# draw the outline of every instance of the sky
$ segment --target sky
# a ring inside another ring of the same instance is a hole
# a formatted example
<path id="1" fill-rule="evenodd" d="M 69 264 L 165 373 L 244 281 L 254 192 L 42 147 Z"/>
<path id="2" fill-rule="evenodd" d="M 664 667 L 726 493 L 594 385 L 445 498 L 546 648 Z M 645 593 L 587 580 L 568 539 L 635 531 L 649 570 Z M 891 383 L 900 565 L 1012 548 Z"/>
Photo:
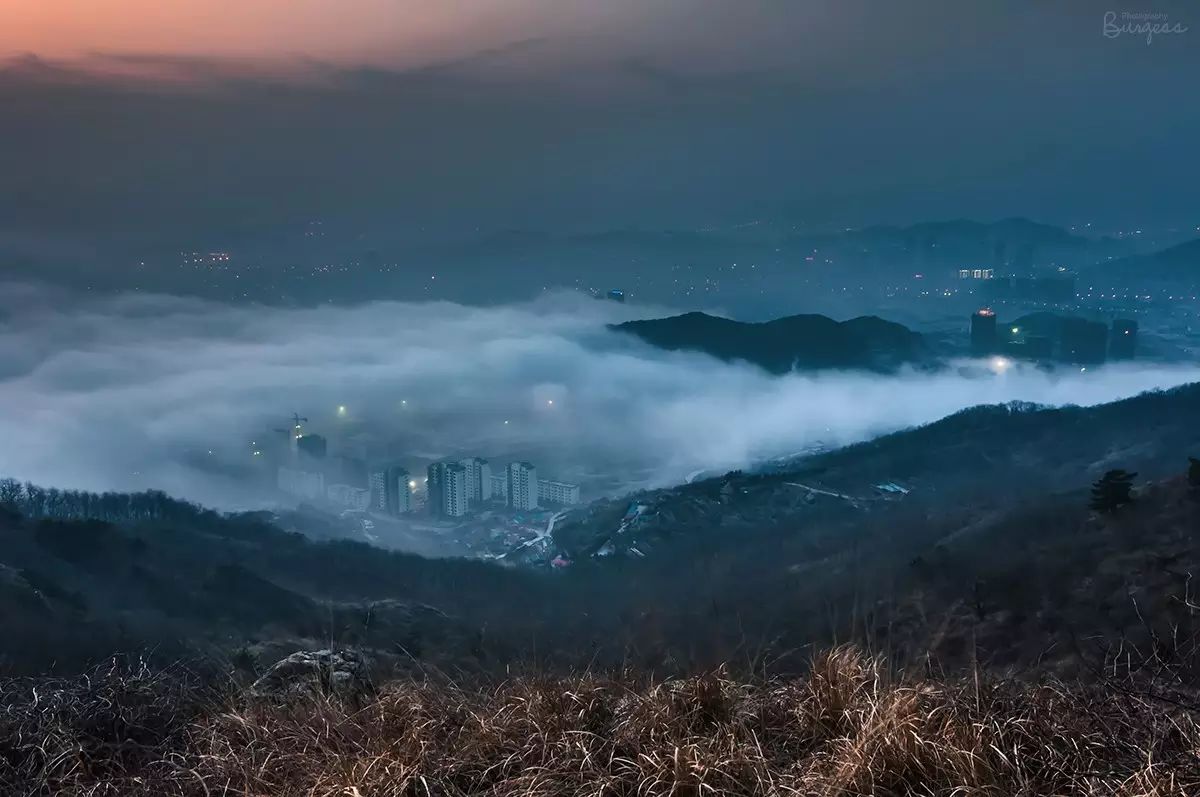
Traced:
<path id="1" fill-rule="evenodd" d="M 1102 35 L 1103 7 L 1090 2 L 1004 3 L 834 1 L 603 0 L 483 0 L 435 3 L 400 0 L 88 0 L 0 0 L 0 263 L 28 274 L 62 268 L 81 280 L 189 247 L 270 246 L 281 233 L 320 220 L 345 238 L 457 240 L 494 230 L 700 229 L 752 222 L 836 228 L 967 216 L 987 220 L 1019 215 L 1051 222 L 1196 226 L 1200 105 L 1191 101 L 1200 64 L 1200 20 L 1191 2 L 1156 2 L 1153 10 L 1191 30 L 1152 38 Z"/>

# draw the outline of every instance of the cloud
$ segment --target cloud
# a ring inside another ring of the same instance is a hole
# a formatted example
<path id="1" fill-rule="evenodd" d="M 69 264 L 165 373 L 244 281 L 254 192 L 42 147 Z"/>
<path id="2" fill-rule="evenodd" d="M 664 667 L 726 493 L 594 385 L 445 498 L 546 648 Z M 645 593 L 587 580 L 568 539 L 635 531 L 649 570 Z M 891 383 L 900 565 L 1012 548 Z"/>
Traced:
<path id="1" fill-rule="evenodd" d="M 1001 376 L 969 378 L 960 369 L 885 377 L 861 372 L 773 377 L 749 365 L 721 363 L 700 354 L 660 352 L 607 329 L 605 324 L 657 312 L 563 293 L 520 305 L 483 308 L 444 303 L 381 303 L 301 309 L 225 305 L 167 296 L 128 295 L 82 298 L 39 288 L 5 286 L 0 314 L 0 474 L 70 488 L 133 490 L 151 487 L 221 506 L 249 506 L 271 499 L 269 489 L 253 481 L 251 451 L 269 444 L 293 410 L 309 418 L 309 429 L 330 436 L 332 447 L 371 459 L 398 458 L 420 468 L 433 457 L 479 454 L 502 462 L 509 458 L 534 458 L 545 475 L 582 481 L 592 494 L 678 482 L 699 469 L 725 470 L 796 452 L 816 443 L 841 444 L 936 419 L 967 406 L 1018 399 L 1053 404 L 1091 404 L 1200 379 L 1197 367 L 1136 364 L 1054 374 L 1014 366 Z"/>

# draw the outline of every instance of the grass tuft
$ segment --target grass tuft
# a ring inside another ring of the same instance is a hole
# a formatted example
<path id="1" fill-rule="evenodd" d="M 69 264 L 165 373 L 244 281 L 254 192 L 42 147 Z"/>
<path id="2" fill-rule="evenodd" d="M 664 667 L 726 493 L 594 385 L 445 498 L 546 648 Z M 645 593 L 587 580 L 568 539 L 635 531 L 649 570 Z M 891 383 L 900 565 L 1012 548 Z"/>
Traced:
<path id="1" fill-rule="evenodd" d="M 312 695 L 272 704 L 229 692 L 221 696 L 184 675 L 114 667 L 79 680 L 0 684 L 0 792 L 7 794 L 112 795 L 297 795 L 365 797 L 401 795 L 663 795 L 1087 795 L 1190 796 L 1200 793 L 1200 733 L 1192 709 L 1126 688 L 1056 682 L 1035 685 L 977 677 L 958 680 L 894 677 L 878 659 L 842 647 L 818 656 L 805 679 L 743 682 L 720 670 L 689 678 L 647 683 L 624 677 L 521 678 L 475 687 L 405 680 L 388 685 L 359 707 Z"/>

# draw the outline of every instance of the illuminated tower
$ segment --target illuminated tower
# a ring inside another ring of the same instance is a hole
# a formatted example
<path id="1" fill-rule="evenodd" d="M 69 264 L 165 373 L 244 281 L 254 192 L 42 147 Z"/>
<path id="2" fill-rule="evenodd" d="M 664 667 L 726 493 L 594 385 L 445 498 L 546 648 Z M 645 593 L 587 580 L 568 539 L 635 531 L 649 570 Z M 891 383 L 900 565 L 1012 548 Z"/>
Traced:
<path id="1" fill-rule="evenodd" d="M 972 355 L 980 356 L 991 354 L 997 350 L 998 344 L 997 321 L 995 312 L 989 308 L 982 308 L 973 314 L 971 320 L 971 331 L 970 335 Z"/>

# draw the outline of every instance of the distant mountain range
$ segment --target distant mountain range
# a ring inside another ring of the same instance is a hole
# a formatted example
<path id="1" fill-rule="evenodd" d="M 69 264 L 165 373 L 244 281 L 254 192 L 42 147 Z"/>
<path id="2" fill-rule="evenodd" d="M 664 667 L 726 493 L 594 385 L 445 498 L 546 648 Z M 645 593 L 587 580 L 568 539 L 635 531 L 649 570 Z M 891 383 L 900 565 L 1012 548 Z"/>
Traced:
<path id="1" fill-rule="evenodd" d="M 991 223 L 962 219 L 918 223 L 906 226 L 878 225 L 828 232 L 807 232 L 781 235 L 768 225 L 756 232 L 620 229 L 565 235 L 525 230 L 500 231 L 464 243 L 459 251 L 493 255 L 533 254 L 569 250 L 639 251 L 648 254 L 690 256 L 737 252 L 747 256 L 775 253 L 800 254 L 829 247 L 843 253 L 866 252 L 909 255 L 939 259 L 965 259 L 986 266 L 998 261 L 1023 266 L 1021 261 L 1074 256 L 1125 256 L 1135 251 L 1135 241 L 1108 237 L 1088 238 L 1059 227 L 1016 216 Z"/>
<path id="2" fill-rule="evenodd" d="M 879 306 L 880 293 L 901 302 L 894 290 L 922 274 L 924 290 L 955 283 L 960 268 L 995 268 L 997 276 L 1063 268 L 1099 278 L 1112 274 L 1114 284 L 1136 283 L 1142 267 L 1167 282 L 1177 278 L 1177 270 L 1195 263 L 1195 243 L 1154 252 L 1164 244 L 1145 237 L 1082 236 L 1064 228 L 1021 218 L 989 222 L 955 219 L 901 226 L 879 225 L 820 231 L 798 229 L 777 220 L 702 229 L 655 229 L 621 228 L 568 233 L 517 229 L 462 236 L 411 239 L 380 234 L 365 239 L 358 232 L 330 230 L 312 238 L 289 227 L 231 243 L 236 269 L 198 271 L 182 261 L 175 245 L 137 255 L 159 267 L 124 274 L 110 269 L 101 287 L 191 293 L 228 298 L 296 302 L 392 297 L 499 302 L 527 299 L 532 291 L 585 287 L 622 290 L 639 301 L 691 307 L 698 297 L 730 309 L 782 312 L 821 297 L 815 307 L 849 315 Z M 70 281 L 77 276 L 73 265 L 87 254 L 51 248 L 44 241 L 0 234 L 0 256 L 15 274 Z M 435 286 L 413 281 L 399 263 L 426 264 L 437 277 Z M 362 278 L 339 281 L 324 278 L 323 264 L 340 263 Z"/>
<path id="3" fill-rule="evenodd" d="M 822 315 L 795 315 L 761 323 L 741 322 L 696 311 L 668 318 L 632 321 L 611 326 L 615 330 L 633 335 L 661 349 L 699 351 L 725 361 L 745 360 L 775 374 L 799 370 L 854 368 L 885 370 L 924 360 L 929 354 L 922 336 L 902 325 L 869 315 L 839 322 Z"/>
<path id="4" fill-rule="evenodd" d="M 1153 253 L 1122 258 L 1098 266 L 1096 271 L 1103 275 L 1123 280 L 1177 282 L 1193 285 L 1200 281 L 1200 239 L 1195 239 Z"/>
<path id="5" fill-rule="evenodd" d="M 1084 246 L 1091 239 L 1073 234 L 1060 227 L 1033 221 L 1023 217 L 1012 217 L 993 222 L 982 222 L 966 219 L 919 223 L 903 227 L 880 225 L 863 228 L 857 232 L 865 236 L 879 237 L 888 236 L 915 239 L 947 240 L 956 239 L 975 241 L 993 240 L 1015 244 L 1024 243 L 1039 245 Z"/>
<path id="6" fill-rule="evenodd" d="M 1063 228 L 1016 217 L 989 223 L 963 219 L 920 223 L 907 226 L 878 225 L 849 230 L 826 236 L 801 235 L 790 238 L 789 242 L 800 245 L 825 239 L 823 242 L 900 249 L 914 254 L 923 252 L 940 256 L 965 256 L 976 260 L 1011 259 L 1048 251 L 1061 254 L 1081 251 L 1093 246 L 1108 243 L 1108 239 L 1091 239 L 1071 233 Z"/>
<path id="7" fill-rule="evenodd" d="M 662 251 L 744 247 L 750 242 L 803 246 L 810 244 L 899 244 L 914 250 L 924 248 L 951 248 L 970 249 L 990 255 L 997 246 L 1015 251 L 1020 247 L 1079 249 L 1111 239 L 1093 239 L 1074 234 L 1060 227 L 1016 217 L 993 222 L 982 222 L 966 219 L 926 222 L 905 226 L 877 225 L 826 233 L 808 232 L 777 237 L 769 226 L 757 234 L 736 234 L 722 231 L 619 229 L 564 235 L 528 230 L 503 230 L 481 237 L 465 246 L 491 252 L 559 246 L 637 248 Z"/>

